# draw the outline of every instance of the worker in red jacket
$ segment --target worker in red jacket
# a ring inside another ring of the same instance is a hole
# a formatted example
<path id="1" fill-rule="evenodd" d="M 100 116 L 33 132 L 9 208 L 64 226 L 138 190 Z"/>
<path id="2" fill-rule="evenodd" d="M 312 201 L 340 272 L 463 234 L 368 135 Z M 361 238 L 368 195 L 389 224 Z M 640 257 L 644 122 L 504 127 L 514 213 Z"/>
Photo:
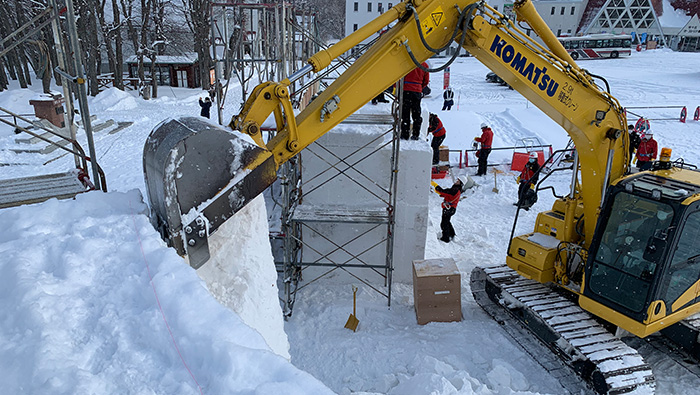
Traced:
<path id="1" fill-rule="evenodd" d="M 421 111 L 421 101 L 423 94 L 429 90 L 429 73 L 418 66 L 404 77 L 403 90 L 402 121 L 401 119 L 401 139 L 405 140 L 409 139 L 409 133 L 411 129 L 411 117 L 413 120 L 412 132 L 410 138 L 414 140 L 418 139 L 422 122 Z M 423 62 L 422 65 L 425 69 L 429 69 L 427 63 Z"/>
<path id="2" fill-rule="evenodd" d="M 435 191 L 444 199 L 442 205 L 442 217 L 440 226 L 442 231 L 442 234 L 440 238 L 441 241 L 448 243 L 454 238 L 455 232 L 451 222 L 451 218 L 455 213 L 461 194 L 463 186 L 467 183 L 466 176 L 459 176 L 451 188 L 445 189 L 436 184 Z"/>
<path id="3" fill-rule="evenodd" d="M 430 112 L 429 118 L 429 122 L 428 133 L 433 135 L 431 143 L 431 146 L 433 150 L 433 157 L 432 164 L 436 166 L 439 162 L 439 148 L 446 136 L 446 132 L 444 127 L 441 121 L 436 114 Z"/>
<path id="4" fill-rule="evenodd" d="M 636 155 L 637 161 L 637 166 L 640 171 L 650 170 L 652 166 L 652 161 L 656 159 L 657 157 L 658 146 L 656 140 L 653 139 L 653 133 L 649 130 L 647 130 L 643 133 L 641 141 L 637 149 Z"/>
<path id="5" fill-rule="evenodd" d="M 538 172 L 540 168 L 538 161 L 538 154 L 532 151 L 529 155 L 528 161 L 525 165 L 518 179 L 519 186 L 518 193 L 518 202 L 514 204 L 527 211 L 537 200 L 537 195 L 534 189 L 538 180 L 539 173 Z"/>
<path id="6" fill-rule="evenodd" d="M 486 123 L 482 123 L 481 126 L 482 135 L 473 139 L 481 144 L 479 151 L 477 151 L 478 161 L 478 169 L 476 174 L 477 176 L 486 175 L 487 169 L 488 157 L 491 151 L 493 136 L 493 132 Z"/>

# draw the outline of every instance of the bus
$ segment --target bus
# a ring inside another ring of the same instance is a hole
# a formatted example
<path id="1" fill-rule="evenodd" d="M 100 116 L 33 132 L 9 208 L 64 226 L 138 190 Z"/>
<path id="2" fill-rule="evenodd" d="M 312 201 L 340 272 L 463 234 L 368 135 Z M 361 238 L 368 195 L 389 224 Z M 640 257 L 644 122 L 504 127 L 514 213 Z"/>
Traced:
<path id="1" fill-rule="evenodd" d="M 596 34 L 578 37 L 560 37 L 559 40 L 574 60 L 581 59 L 610 58 L 617 58 L 621 56 L 630 56 L 631 52 L 632 36 L 627 34 Z"/>

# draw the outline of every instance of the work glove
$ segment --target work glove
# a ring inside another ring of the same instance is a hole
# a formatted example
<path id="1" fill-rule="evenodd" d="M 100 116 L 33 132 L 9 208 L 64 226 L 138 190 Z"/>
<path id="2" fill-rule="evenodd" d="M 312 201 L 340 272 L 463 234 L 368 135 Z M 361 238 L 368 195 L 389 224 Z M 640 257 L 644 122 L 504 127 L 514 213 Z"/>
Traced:
<path id="1" fill-rule="evenodd" d="M 521 177 L 519 175 L 516 179 L 516 183 L 518 183 L 519 185 Z"/>

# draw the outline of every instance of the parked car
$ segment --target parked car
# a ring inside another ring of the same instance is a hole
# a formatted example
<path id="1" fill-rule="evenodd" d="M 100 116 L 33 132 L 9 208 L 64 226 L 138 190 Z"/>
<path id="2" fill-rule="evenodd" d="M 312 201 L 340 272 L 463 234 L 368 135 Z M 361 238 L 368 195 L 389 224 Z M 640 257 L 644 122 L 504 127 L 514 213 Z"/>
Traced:
<path id="1" fill-rule="evenodd" d="M 508 85 L 504 80 L 495 73 L 493 72 L 489 72 L 486 76 L 486 81 L 490 83 L 496 83 L 501 85 L 506 86 L 510 89 L 514 89 Z"/>

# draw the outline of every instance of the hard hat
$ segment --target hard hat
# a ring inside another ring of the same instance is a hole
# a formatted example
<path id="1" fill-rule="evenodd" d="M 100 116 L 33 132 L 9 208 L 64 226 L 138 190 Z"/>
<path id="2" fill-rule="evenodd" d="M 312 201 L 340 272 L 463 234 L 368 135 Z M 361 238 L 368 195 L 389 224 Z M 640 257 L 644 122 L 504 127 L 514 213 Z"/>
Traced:
<path id="1" fill-rule="evenodd" d="M 489 126 L 485 123 L 481 123 L 480 127 L 482 128 L 480 129 L 486 128 Z"/>
<path id="2" fill-rule="evenodd" d="M 530 152 L 529 157 L 531 159 L 538 159 L 538 154 L 535 152 Z"/>
<path id="3" fill-rule="evenodd" d="M 466 175 L 462 175 L 457 178 L 460 181 L 462 185 L 466 185 L 467 183 L 467 179 Z"/>

